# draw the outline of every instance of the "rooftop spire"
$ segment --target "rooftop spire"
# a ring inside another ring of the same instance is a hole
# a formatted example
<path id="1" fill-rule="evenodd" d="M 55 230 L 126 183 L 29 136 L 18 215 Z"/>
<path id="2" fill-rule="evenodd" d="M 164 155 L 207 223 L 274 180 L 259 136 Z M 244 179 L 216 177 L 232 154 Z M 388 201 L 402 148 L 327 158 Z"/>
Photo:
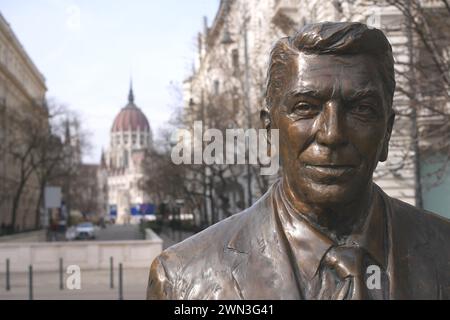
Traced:
<path id="1" fill-rule="evenodd" d="M 64 126 L 65 124 L 65 142 L 66 144 L 70 144 L 71 142 L 71 136 L 70 123 L 68 117 L 65 121 Z"/>
<path id="2" fill-rule="evenodd" d="M 128 98 L 129 103 L 134 103 L 134 97 L 132 85 L 132 79 L 130 79 L 130 88 Z"/>
<path id="3" fill-rule="evenodd" d="M 105 154 L 103 149 L 102 147 L 101 156 L 101 160 L 100 162 L 101 168 L 106 168 L 106 163 Z"/>

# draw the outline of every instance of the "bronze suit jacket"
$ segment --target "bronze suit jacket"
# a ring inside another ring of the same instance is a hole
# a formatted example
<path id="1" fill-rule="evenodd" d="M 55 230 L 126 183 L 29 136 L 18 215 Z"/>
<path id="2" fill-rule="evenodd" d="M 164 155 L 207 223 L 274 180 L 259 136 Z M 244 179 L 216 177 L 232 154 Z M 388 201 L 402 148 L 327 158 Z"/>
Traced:
<path id="1" fill-rule="evenodd" d="M 150 271 L 147 299 L 301 299 L 296 283 L 295 275 L 275 221 L 271 189 L 250 208 L 216 224 L 188 239 L 166 250 L 153 261 Z M 391 198 L 380 190 L 388 219 L 389 236 L 390 240 L 388 273 L 389 277 L 389 299 L 450 299 L 450 221 L 429 212 L 423 211 L 396 199 Z"/>

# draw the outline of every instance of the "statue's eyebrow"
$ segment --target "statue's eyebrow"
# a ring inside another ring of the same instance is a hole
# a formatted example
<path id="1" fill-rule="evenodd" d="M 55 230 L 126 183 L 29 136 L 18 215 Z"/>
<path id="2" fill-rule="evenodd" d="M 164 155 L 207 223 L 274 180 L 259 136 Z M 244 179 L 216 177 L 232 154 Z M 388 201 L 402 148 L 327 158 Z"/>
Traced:
<path id="1" fill-rule="evenodd" d="M 303 88 L 297 88 L 293 90 L 288 93 L 289 96 L 294 97 L 305 96 L 317 99 L 323 99 L 324 97 L 323 93 L 322 93 L 319 91 L 311 88 L 307 88 L 301 87 Z"/>
<path id="2" fill-rule="evenodd" d="M 347 101 L 357 101 L 366 98 L 373 98 L 380 102 L 382 101 L 379 91 L 371 88 L 365 88 L 363 89 L 354 91 L 351 95 L 346 98 Z"/>

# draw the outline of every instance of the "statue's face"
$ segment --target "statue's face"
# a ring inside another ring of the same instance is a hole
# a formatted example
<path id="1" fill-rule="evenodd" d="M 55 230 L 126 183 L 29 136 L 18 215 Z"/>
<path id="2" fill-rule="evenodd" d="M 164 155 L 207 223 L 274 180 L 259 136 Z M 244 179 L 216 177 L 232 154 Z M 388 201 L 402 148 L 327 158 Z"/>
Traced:
<path id="1" fill-rule="evenodd" d="M 378 162 L 386 160 L 389 140 L 394 117 L 388 106 L 386 95 L 382 85 L 382 81 L 372 57 L 365 55 L 336 56 L 330 55 L 306 55 L 301 53 L 291 65 L 298 70 L 291 79 L 286 79 L 285 88 L 270 111 L 272 127 L 280 129 L 280 152 L 283 169 L 283 176 L 295 197 L 306 202 L 325 207 L 340 204 L 348 204 L 361 196 L 362 192 L 367 191 L 371 181 L 373 172 Z"/>

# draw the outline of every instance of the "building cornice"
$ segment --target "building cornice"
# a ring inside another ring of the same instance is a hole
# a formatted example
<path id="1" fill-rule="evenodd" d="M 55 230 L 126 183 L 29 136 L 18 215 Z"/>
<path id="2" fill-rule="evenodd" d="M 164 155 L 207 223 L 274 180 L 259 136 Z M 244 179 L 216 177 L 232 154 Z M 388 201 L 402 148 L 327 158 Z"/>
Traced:
<path id="1" fill-rule="evenodd" d="M 4 64 L 0 63 L 0 72 L 6 75 L 15 86 L 23 95 L 28 101 L 29 103 L 38 105 L 44 103 L 44 101 L 36 101 L 36 100 L 28 91 L 25 87 L 17 78 Z"/>
<path id="2" fill-rule="evenodd" d="M 24 64 L 29 68 L 30 74 L 34 77 L 38 84 L 42 86 L 43 89 L 47 90 L 45 82 L 45 78 L 41 72 L 40 72 L 27 53 L 14 33 L 10 25 L 3 16 L 0 11 L 0 30 L 10 42 L 14 48 L 18 53 Z"/>
<path id="3" fill-rule="evenodd" d="M 207 45 L 210 46 L 214 45 L 215 40 L 216 40 L 221 33 L 220 32 L 224 24 L 226 19 L 225 20 L 226 17 L 229 13 L 231 6 L 234 4 L 235 0 L 221 0 L 220 3 L 218 11 L 211 26 L 208 31 L 208 35 L 205 35 Z"/>

